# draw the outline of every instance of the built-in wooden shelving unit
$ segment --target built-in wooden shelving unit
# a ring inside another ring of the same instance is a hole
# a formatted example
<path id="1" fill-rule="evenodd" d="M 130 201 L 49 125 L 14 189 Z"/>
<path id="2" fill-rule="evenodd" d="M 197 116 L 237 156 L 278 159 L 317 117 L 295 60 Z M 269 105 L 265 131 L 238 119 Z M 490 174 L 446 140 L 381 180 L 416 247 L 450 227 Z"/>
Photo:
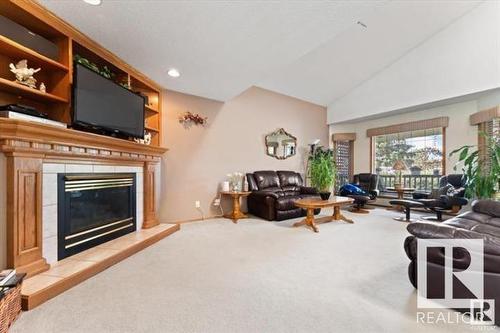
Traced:
<path id="1" fill-rule="evenodd" d="M 147 111 L 155 113 L 158 113 L 159 111 L 151 106 L 147 105 L 145 105 L 146 112 Z"/>
<path id="2" fill-rule="evenodd" d="M 0 14 L 58 45 L 59 49 L 59 55 L 58 59 L 52 59 L 0 34 L 0 105 L 12 103 L 16 103 L 28 105 L 48 114 L 50 119 L 63 122 L 71 125 L 72 104 L 71 97 L 73 78 L 73 59 L 76 54 L 86 58 L 100 67 L 107 66 L 115 75 L 112 79 L 118 83 L 130 83 L 130 89 L 148 97 L 148 103 L 145 107 L 145 128 L 152 134 L 152 145 L 160 146 L 162 141 L 161 114 L 161 87 L 138 71 L 104 48 L 56 16 L 34 1 L 14 0 L 1 0 L 0 5 Z M 16 83 L 14 75 L 9 69 L 9 65 L 23 59 L 27 59 L 30 67 L 43 69 L 35 75 L 39 85 L 43 81 L 47 88 L 46 93 Z"/>
<path id="3" fill-rule="evenodd" d="M 45 102 L 53 102 L 68 103 L 69 101 L 68 99 L 53 94 L 40 92 L 39 90 L 33 89 L 28 87 L 6 79 L 0 77 L 0 90 L 11 93 L 15 95 L 38 101 Z"/>
<path id="4" fill-rule="evenodd" d="M 68 66 L 62 64 L 56 61 L 34 51 L 15 42 L 4 36 L 0 35 L 0 49 L 3 54 L 16 59 L 27 59 L 30 65 L 34 67 L 42 67 L 46 69 L 61 70 L 68 72 L 69 70 Z"/>

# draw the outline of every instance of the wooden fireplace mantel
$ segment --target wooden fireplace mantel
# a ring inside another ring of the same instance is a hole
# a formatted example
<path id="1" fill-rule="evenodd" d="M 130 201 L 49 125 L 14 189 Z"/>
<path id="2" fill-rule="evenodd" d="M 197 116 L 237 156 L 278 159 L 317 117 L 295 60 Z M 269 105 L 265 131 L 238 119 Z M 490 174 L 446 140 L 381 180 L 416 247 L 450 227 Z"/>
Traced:
<path id="1" fill-rule="evenodd" d="M 50 268 L 42 254 L 42 199 L 43 163 L 82 163 L 143 166 L 144 216 L 143 228 L 149 228 L 158 225 L 157 210 L 155 203 L 155 190 L 156 166 L 167 149 L 161 147 L 144 145 L 129 141 L 68 129 L 24 121 L 0 118 L 0 152 L 6 155 L 7 169 L 6 180 L 7 202 L 7 265 L 32 276 Z M 0 178 L 0 182 L 6 181 Z"/>
<path id="2" fill-rule="evenodd" d="M 135 142 L 74 130 L 61 128 L 53 126 L 4 118 L 0 118 L 0 151 L 7 153 L 27 153 L 37 155 L 48 158 L 61 157 L 67 157 L 73 159 L 91 159 L 143 161 L 159 161 L 160 158 L 168 149 L 160 147 L 144 145 Z"/>

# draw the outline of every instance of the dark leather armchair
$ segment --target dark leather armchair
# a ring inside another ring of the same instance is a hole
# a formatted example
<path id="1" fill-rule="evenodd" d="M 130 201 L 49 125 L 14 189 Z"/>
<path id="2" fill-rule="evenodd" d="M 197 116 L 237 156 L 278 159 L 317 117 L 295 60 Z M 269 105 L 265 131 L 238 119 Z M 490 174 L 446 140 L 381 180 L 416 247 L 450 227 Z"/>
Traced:
<path id="1" fill-rule="evenodd" d="M 472 210 L 441 223 L 429 222 L 419 222 L 408 224 L 407 229 L 411 235 L 407 237 L 404 243 L 404 248 L 410 261 L 408 269 L 409 280 L 415 288 L 418 288 L 417 261 L 417 243 L 418 239 L 451 239 L 455 238 L 462 239 L 484 239 L 484 266 L 483 270 L 484 288 L 484 299 L 495 299 L 495 305 L 500 304 L 500 202 L 491 200 L 478 200 L 472 203 Z M 439 247 L 433 247 L 427 253 L 427 277 L 436 277 L 436 279 L 429 279 L 427 291 L 429 297 L 443 298 L 445 286 L 441 283 L 432 283 L 433 280 L 439 280 L 446 275 L 444 266 L 445 258 L 444 251 Z M 458 269 L 467 269 L 470 264 L 470 256 L 454 251 L 452 267 Z M 453 288 L 454 298 L 471 298 L 471 292 L 462 285 L 455 284 Z M 500 325 L 500 306 L 495 306 L 495 324 Z"/>
<path id="2" fill-rule="evenodd" d="M 353 184 L 359 187 L 369 194 L 371 200 L 375 200 L 379 194 L 378 185 L 378 175 L 369 173 L 361 173 L 353 176 Z"/>
<path id="3" fill-rule="evenodd" d="M 412 195 L 414 199 L 424 204 L 427 209 L 434 210 L 438 209 L 439 211 L 446 210 L 450 210 L 454 213 L 456 213 L 460 210 L 462 206 L 467 205 L 468 201 L 465 196 L 466 177 L 461 174 L 452 174 L 441 177 L 439 181 L 439 188 L 431 192 L 417 192 Z"/>
<path id="4" fill-rule="evenodd" d="M 300 174 L 292 171 L 257 171 L 246 175 L 249 186 L 249 190 L 253 192 L 248 196 L 247 204 L 249 213 L 270 221 L 275 220 L 279 221 L 306 215 L 306 210 L 294 206 L 294 201 L 303 198 L 311 198 L 320 199 L 318 192 L 315 188 L 303 186 L 303 180 Z M 316 215 L 321 210 L 315 210 Z"/>

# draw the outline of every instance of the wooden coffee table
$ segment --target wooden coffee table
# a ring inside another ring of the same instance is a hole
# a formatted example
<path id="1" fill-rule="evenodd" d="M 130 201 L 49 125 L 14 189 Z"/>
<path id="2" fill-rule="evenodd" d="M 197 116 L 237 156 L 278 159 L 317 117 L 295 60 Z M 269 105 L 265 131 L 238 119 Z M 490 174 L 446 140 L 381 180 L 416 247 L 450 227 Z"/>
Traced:
<path id="1" fill-rule="evenodd" d="M 233 210 L 232 212 L 228 214 L 224 214 L 224 217 L 232 220 L 234 222 L 232 223 L 237 223 L 238 219 L 241 219 L 249 217 L 241 211 L 240 206 L 240 198 L 248 196 L 252 192 L 248 191 L 221 191 L 221 194 L 231 196 L 233 200 Z"/>
<path id="2" fill-rule="evenodd" d="M 309 226 L 315 232 L 319 232 L 319 228 L 315 224 L 326 223 L 333 221 L 344 221 L 350 223 L 354 223 L 354 221 L 345 217 L 340 211 L 340 207 L 344 205 L 348 205 L 353 203 L 354 199 L 346 197 L 336 196 L 332 196 L 329 200 L 311 199 L 300 199 L 294 202 L 296 206 L 307 210 L 307 214 L 306 218 L 302 221 L 296 223 L 292 226 L 296 227 L 304 225 Z M 315 219 L 314 214 L 314 209 L 321 208 L 325 208 L 327 207 L 333 207 L 334 211 L 332 216 L 323 217 Z"/>

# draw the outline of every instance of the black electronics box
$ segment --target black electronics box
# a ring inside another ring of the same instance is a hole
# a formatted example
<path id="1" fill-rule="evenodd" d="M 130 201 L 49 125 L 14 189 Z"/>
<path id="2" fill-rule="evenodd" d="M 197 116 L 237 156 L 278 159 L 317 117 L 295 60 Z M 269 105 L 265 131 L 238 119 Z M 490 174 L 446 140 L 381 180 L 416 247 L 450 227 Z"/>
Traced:
<path id="1" fill-rule="evenodd" d="M 54 60 L 58 61 L 59 49 L 56 44 L 34 33 L 23 26 L 1 15 L 0 16 L 0 34 L 18 43 Z M 23 59 L 17 59 L 18 61 Z"/>
<path id="2" fill-rule="evenodd" d="M 46 119 L 48 118 L 48 114 L 43 112 L 40 112 L 35 108 L 29 106 L 18 104 L 7 104 L 9 105 L 4 105 L 0 106 L 0 111 L 8 111 L 20 113 L 36 117 L 44 118 Z"/>

